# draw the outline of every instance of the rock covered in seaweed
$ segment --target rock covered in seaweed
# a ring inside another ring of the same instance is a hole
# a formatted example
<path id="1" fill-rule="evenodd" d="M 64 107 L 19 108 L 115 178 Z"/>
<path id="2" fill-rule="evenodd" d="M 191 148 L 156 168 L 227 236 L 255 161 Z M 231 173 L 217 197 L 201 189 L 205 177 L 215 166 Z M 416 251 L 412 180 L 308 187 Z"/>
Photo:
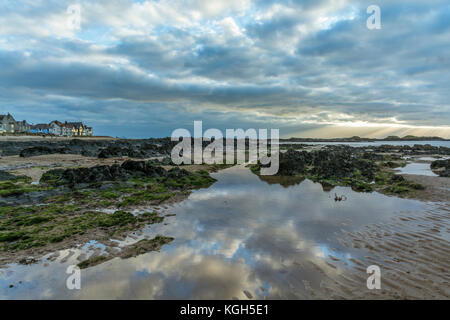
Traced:
<path id="1" fill-rule="evenodd" d="M 440 176 L 443 177 L 450 177 L 450 159 L 445 159 L 447 160 L 437 160 L 432 162 L 430 166 L 432 170 Z"/>
<path id="2" fill-rule="evenodd" d="M 349 147 L 341 147 L 332 149 L 318 150 L 310 152 L 302 151 L 296 151 L 291 149 L 284 153 L 280 153 L 280 163 L 278 175 L 302 175 L 307 173 L 322 179 L 335 179 L 350 178 L 356 176 L 361 176 L 370 181 L 374 179 L 377 167 L 372 159 L 367 159 L 364 153 L 358 153 Z"/>
<path id="3" fill-rule="evenodd" d="M 0 181 L 12 180 L 17 178 L 17 176 L 11 174 L 5 171 L 0 170 Z"/>
<path id="4" fill-rule="evenodd" d="M 120 165 L 118 164 L 114 164 L 110 166 L 106 165 L 99 165 L 92 167 L 48 170 L 41 178 L 41 183 L 44 183 L 54 185 L 71 185 L 87 183 L 88 184 L 107 181 L 126 180 L 133 177 L 151 177 L 156 178 L 161 177 L 174 178 L 178 179 L 190 175 L 188 171 L 176 167 L 166 171 L 163 167 L 155 165 L 150 161 L 139 161 L 127 160 Z"/>

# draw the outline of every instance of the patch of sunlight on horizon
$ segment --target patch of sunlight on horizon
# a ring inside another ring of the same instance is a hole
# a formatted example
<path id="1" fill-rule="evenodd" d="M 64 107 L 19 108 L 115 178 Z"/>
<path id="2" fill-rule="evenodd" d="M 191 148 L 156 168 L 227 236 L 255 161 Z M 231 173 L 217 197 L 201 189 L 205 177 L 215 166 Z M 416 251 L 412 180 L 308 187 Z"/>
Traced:
<path id="1" fill-rule="evenodd" d="M 283 135 L 283 138 L 297 137 L 298 138 L 342 138 L 356 136 L 364 138 L 384 138 L 388 136 L 397 136 L 402 137 L 407 135 L 422 136 L 438 136 L 446 139 L 450 139 L 450 127 L 424 127 L 404 126 L 402 127 L 396 126 L 378 125 L 371 124 L 367 126 L 358 126 L 329 125 L 319 128 L 304 130 Z"/>

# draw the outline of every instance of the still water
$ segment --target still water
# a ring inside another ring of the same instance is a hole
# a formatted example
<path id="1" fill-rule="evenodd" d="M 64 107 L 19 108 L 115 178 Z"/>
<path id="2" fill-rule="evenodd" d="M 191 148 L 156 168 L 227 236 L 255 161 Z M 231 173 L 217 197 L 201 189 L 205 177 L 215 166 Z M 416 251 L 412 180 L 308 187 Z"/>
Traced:
<path id="1" fill-rule="evenodd" d="M 406 145 L 411 147 L 415 145 L 415 144 L 422 145 L 428 144 L 435 147 L 445 147 L 450 148 L 450 141 L 446 140 L 444 141 L 385 141 L 363 142 L 280 142 L 280 144 L 296 144 L 319 145 L 347 145 L 353 147 L 362 147 L 388 145 L 398 146 L 402 146 Z"/>
<path id="2" fill-rule="evenodd" d="M 66 267 L 77 263 L 76 256 L 81 253 L 78 248 L 70 258 L 64 258 L 70 251 L 61 252 L 61 256 L 53 262 L 45 261 L 30 265 L 12 265 L 0 271 L 0 299 L 58 299 L 62 298 L 89 299 L 220 299 L 308 298 L 307 287 L 318 288 L 324 275 L 319 266 L 333 265 L 327 276 L 345 273 L 355 259 L 365 260 L 362 251 L 341 245 L 339 238 L 344 236 L 343 231 L 358 230 L 369 224 L 386 222 L 396 216 L 419 214 L 429 205 L 422 202 L 391 197 L 376 193 L 355 193 L 350 188 L 339 187 L 325 193 L 320 185 L 307 180 L 303 181 L 283 180 L 281 185 L 275 181 L 264 182 L 243 166 L 227 169 L 213 174 L 218 180 L 212 187 L 193 192 L 188 199 L 168 208 L 166 212 L 176 215 L 165 219 L 164 223 L 148 226 L 143 235 L 150 237 L 160 234 L 176 238 L 171 244 L 164 246 L 160 252 L 152 252 L 124 260 L 117 258 L 81 271 L 81 290 L 70 290 L 66 288 Z M 347 200 L 339 202 L 334 201 L 334 193 L 346 196 Z"/>
<path id="3" fill-rule="evenodd" d="M 439 176 L 433 172 L 430 167 L 430 163 L 416 163 L 412 162 L 414 163 L 409 163 L 404 167 L 397 168 L 396 171 L 401 174 L 426 175 L 424 176 Z"/>

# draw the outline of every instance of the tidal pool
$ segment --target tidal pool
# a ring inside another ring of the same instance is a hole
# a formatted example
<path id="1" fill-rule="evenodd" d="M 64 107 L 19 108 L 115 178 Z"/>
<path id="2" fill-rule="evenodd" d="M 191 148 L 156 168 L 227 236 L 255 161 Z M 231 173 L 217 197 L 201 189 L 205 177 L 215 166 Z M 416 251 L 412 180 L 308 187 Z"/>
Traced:
<path id="1" fill-rule="evenodd" d="M 402 215 L 419 215 L 432 204 L 386 196 L 378 193 L 357 193 L 346 187 L 338 187 L 328 192 L 323 191 L 322 185 L 306 180 L 284 179 L 278 182 L 274 176 L 264 181 L 244 167 L 240 166 L 223 170 L 212 175 L 219 180 L 209 188 L 195 191 L 186 200 L 168 208 L 165 213 L 176 214 L 166 218 L 164 223 L 149 226 L 144 232 L 144 236 L 153 237 L 158 234 L 175 238 L 174 242 L 164 246 L 160 252 L 152 252 L 124 260 L 117 258 L 81 271 L 81 290 L 70 290 L 66 288 L 67 266 L 79 263 L 76 259 L 83 249 L 64 250 L 55 261 L 47 261 L 44 257 L 39 263 L 28 265 L 12 265 L 0 270 L 0 299 L 212 299 L 310 298 L 310 289 L 320 288 L 321 279 L 345 273 L 355 260 L 364 261 L 364 250 L 342 245 L 340 239 L 345 237 L 345 232 L 357 231 L 371 224 L 382 224 Z M 346 196 L 346 201 L 334 202 L 334 194 Z M 104 250 L 100 244 L 94 244 L 100 250 Z"/>
<path id="2" fill-rule="evenodd" d="M 439 176 L 433 172 L 430 167 L 430 163 L 416 163 L 412 162 L 414 163 L 409 163 L 404 167 L 400 167 L 396 169 L 396 171 L 401 174 L 426 175 L 424 176 L 437 176 L 435 177 Z"/>

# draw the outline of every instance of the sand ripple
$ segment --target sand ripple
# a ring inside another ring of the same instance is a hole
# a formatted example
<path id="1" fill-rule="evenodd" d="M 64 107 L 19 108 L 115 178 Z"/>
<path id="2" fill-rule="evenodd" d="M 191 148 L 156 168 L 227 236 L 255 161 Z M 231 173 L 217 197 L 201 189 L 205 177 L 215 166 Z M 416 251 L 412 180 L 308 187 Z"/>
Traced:
<path id="1" fill-rule="evenodd" d="M 370 225 L 363 231 L 348 233 L 341 241 L 342 245 L 364 251 L 364 259 L 348 259 L 353 264 L 348 271 L 332 277 L 328 277 L 321 283 L 321 288 L 310 293 L 315 297 L 325 299 L 450 299 L 450 234 L 448 226 L 450 225 L 450 210 L 444 206 L 424 212 L 421 216 L 399 216 L 391 222 L 381 225 Z M 378 265 L 381 269 L 381 290 L 368 290 L 366 284 L 367 278 L 366 267 L 372 264 Z"/>

